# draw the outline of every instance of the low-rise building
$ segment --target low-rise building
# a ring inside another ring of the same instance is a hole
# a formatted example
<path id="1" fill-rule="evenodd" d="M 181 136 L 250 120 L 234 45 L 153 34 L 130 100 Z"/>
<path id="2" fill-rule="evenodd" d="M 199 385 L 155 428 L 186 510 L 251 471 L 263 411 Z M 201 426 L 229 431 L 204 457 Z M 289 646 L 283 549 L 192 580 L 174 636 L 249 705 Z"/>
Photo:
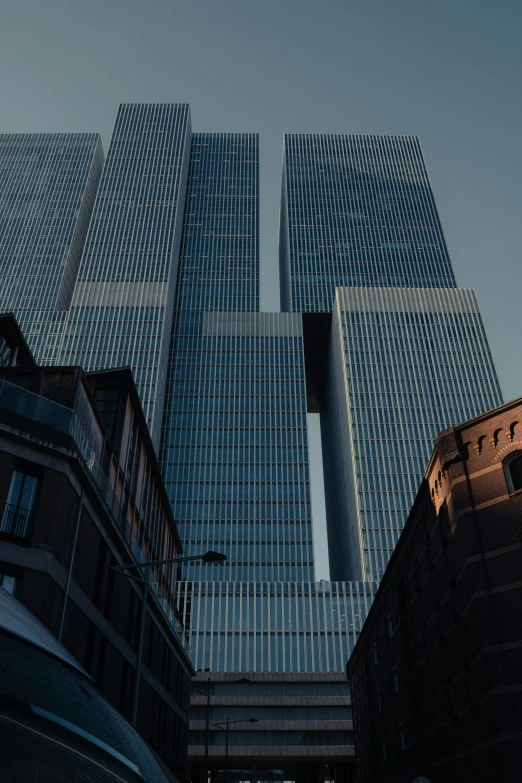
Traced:
<path id="1" fill-rule="evenodd" d="M 85 373 L 78 367 L 36 367 L 12 316 L 0 317 L 0 582 L 56 636 L 96 682 L 112 705 L 130 720 L 133 710 L 144 583 L 113 570 L 113 566 L 178 557 L 183 550 L 130 369 Z M 172 591 L 178 566 L 171 564 L 139 570 L 149 587 L 144 629 L 143 660 L 136 725 L 141 735 L 176 771 L 185 771 L 188 725 L 189 680 L 194 671 L 184 648 L 184 639 Z"/>
<path id="2" fill-rule="evenodd" d="M 297 783 L 349 783 L 353 780 L 354 756 L 350 691 L 344 673 L 246 673 L 242 674 L 199 672 L 192 682 L 189 745 L 189 761 L 195 782 L 205 781 L 207 770 L 211 783 L 283 783 L 288 780 Z"/>
<path id="3" fill-rule="evenodd" d="M 421 774 L 434 783 L 455 783 L 466 780 L 482 783 L 519 781 L 522 730 L 522 397 L 440 434 L 419 491 L 347 667 L 352 695 L 358 783 L 410 783 Z"/>
<path id="4" fill-rule="evenodd" d="M 109 705 L 91 678 L 78 664 L 74 658 L 38 620 L 4 589 L 0 588 L 0 778 L 7 783 L 33 783 L 37 781 L 92 783 L 135 782 L 142 779 L 152 783 L 174 783 L 177 779 L 123 717 L 120 713 Z"/>

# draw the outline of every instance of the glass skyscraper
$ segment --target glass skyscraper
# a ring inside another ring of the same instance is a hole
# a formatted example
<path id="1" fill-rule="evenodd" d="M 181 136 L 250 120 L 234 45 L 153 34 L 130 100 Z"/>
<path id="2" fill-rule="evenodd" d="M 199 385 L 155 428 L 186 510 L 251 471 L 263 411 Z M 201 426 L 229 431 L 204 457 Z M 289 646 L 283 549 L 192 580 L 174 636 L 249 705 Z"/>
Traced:
<path id="1" fill-rule="evenodd" d="M 0 312 L 14 312 L 37 362 L 47 364 L 57 362 L 64 325 L 71 300 L 103 163 L 103 154 L 100 137 L 96 134 L 4 134 L 0 139 Z"/>
<path id="2" fill-rule="evenodd" d="M 455 280 L 418 138 L 411 136 L 381 136 L 310 134 L 289 134 L 284 138 L 280 238 L 280 282 L 281 310 L 293 312 L 331 312 L 336 288 L 365 286 L 418 287 L 455 287 Z"/>
<path id="3" fill-rule="evenodd" d="M 283 310 L 313 314 L 332 312 L 328 362 L 320 407 L 330 569 L 332 579 L 380 580 L 412 504 L 438 431 L 465 420 L 502 403 L 502 395 L 475 293 L 457 288 L 418 139 L 414 137 L 323 135 L 288 135 L 284 142 L 280 242 L 281 305 Z"/>
<path id="4" fill-rule="evenodd" d="M 71 230 L 62 242 L 68 270 L 59 296 L 46 299 L 48 270 L 43 241 L 26 248 L 22 228 L 16 223 L 26 267 L 4 255 L 0 262 L 9 279 L 4 307 L 15 310 L 17 283 L 25 268 L 36 276 L 31 307 L 61 307 L 63 329 L 50 332 L 44 320 L 28 320 L 32 342 L 48 360 L 92 369 L 131 365 L 146 413 L 186 555 L 213 549 L 227 554 L 227 562 L 216 566 L 186 565 L 176 591 L 197 668 L 215 671 L 314 672 L 343 670 L 380 578 L 406 517 L 438 430 L 499 404 L 502 396 L 474 293 L 457 288 L 418 140 L 414 137 L 295 135 L 285 137 L 280 230 L 281 313 L 259 313 L 259 147 L 257 134 L 192 134 L 188 105 L 121 105 L 93 209 L 101 164 L 99 139 L 91 137 L 91 174 L 85 173 L 78 205 L 82 220 L 67 212 Z M 320 410 L 332 582 L 315 583 L 308 455 L 307 411 Z M 23 209 L 30 159 L 11 157 L 5 166 L 12 215 Z M 63 170 L 59 186 L 71 190 L 73 173 Z M 31 203 L 38 203 L 39 184 L 35 181 Z M 5 212 L 0 179 L 0 211 Z"/>
<path id="5" fill-rule="evenodd" d="M 304 357 L 301 322 L 298 316 L 275 313 L 235 313 L 208 312 L 200 314 L 201 327 L 197 338 L 190 334 L 176 350 L 177 358 L 182 362 L 188 353 L 193 354 L 189 372 L 172 382 L 173 397 L 166 434 L 170 441 L 165 446 L 163 470 L 174 512 L 187 555 L 200 552 L 202 543 L 227 554 L 228 561 L 215 572 L 221 581 L 305 581 L 314 579 L 304 373 Z M 189 578 L 205 578 L 204 565 L 196 564 L 186 572 Z"/>
<path id="6" fill-rule="evenodd" d="M 247 536 L 248 520 L 256 518 L 250 513 L 248 486 L 253 482 L 239 461 L 239 448 L 243 460 L 253 422 L 245 421 L 252 406 L 249 395 L 242 399 L 248 380 L 241 387 L 240 367 L 229 344 L 233 338 L 216 318 L 217 313 L 251 313 L 259 309 L 259 142 L 256 134 L 201 134 L 193 135 L 169 356 L 160 459 L 167 488 L 182 535 L 191 553 L 201 551 L 201 543 L 211 539 L 218 550 L 227 541 L 236 554 Z M 236 579 L 240 568 L 236 557 L 224 566 L 230 577 Z M 195 563 L 187 569 L 187 575 L 197 578 L 201 569 L 208 571 L 201 563 Z M 246 522 L 244 530 L 240 529 L 242 519 Z"/>
<path id="7" fill-rule="evenodd" d="M 80 364 L 87 370 L 127 365 L 131 366 L 155 446 L 159 445 L 167 365 L 191 139 L 190 111 L 187 104 L 128 104 L 120 107 L 104 170 L 102 175 L 70 309 L 60 357 L 61 364 Z"/>
<path id="8" fill-rule="evenodd" d="M 502 396 L 475 294 L 472 290 L 452 288 L 342 288 L 337 290 L 334 306 L 327 389 L 321 417 L 328 528 L 330 570 L 332 579 L 380 580 L 411 508 L 438 433 L 455 423 L 466 420 L 502 403 Z"/>

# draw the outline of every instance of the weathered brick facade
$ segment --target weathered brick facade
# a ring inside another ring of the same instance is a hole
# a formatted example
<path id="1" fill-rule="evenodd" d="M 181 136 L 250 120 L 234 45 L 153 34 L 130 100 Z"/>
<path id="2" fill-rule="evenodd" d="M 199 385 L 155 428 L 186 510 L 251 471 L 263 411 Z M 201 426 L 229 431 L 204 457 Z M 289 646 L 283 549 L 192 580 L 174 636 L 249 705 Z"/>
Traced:
<path id="1" fill-rule="evenodd" d="M 464 424 L 441 433 L 412 510 L 393 555 L 348 666 L 352 692 L 358 779 L 361 783 L 379 781 L 409 783 L 418 775 L 426 775 L 432 783 L 470 780 L 476 783 L 519 782 L 522 738 L 522 490 L 513 486 L 509 462 L 522 453 L 522 399 L 518 399 Z"/>

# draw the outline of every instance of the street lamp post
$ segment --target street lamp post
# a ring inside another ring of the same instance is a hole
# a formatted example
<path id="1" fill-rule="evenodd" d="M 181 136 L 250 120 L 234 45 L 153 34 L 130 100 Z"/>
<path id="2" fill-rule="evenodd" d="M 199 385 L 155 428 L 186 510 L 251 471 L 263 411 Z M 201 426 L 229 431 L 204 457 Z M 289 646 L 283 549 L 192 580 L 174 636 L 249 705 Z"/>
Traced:
<path id="1" fill-rule="evenodd" d="M 152 561 L 147 561 L 140 563 L 131 563 L 112 567 L 113 571 L 122 573 L 129 578 L 134 580 L 142 584 L 143 593 L 140 620 L 140 625 L 136 664 L 132 712 L 132 724 L 135 729 L 137 724 L 141 675 L 147 602 L 149 589 L 149 584 L 145 572 L 145 577 L 126 572 L 133 570 L 152 567 L 176 563 L 196 561 L 200 560 L 205 563 L 223 562 L 227 559 L 226 555 L 213 551 L 209 551 L 202 555 L 174 558 Z"/>
<path id="2" fill-rule="evenodd" d="M 254 718 L 239 720 L 230 721 L 227 717 L 225 723 L 214 723 L 213 725 L 225 731 L 226 733 L 226 739 L 225 744 L 226 748 L 225 753 L 225 783 L 229 783 L 228 779 L 229 777 L 229 764 L 228 760 L 229 756 L 229 725 L 235 723 L 247 722 L 254 723 L 258 722 L 258 719 Z"/>
<path id="3" fill-rule="evenodd" d="M 201 783 L 208 783 L 208 761 L 209 751 L 210 705 L 211 683 L 211 678 L 207 677 L 207 688 L 205 692 L 192 685 L 191 686 L 192 690 L 207 696 L 206 697 L 206 710 L 205 733 L 205 739 L 204 762 Z"/>
<path id="4" fill-rule="evenodd" d="M 208 783 L 209 753 L 210 710 L 211 682 L 211 678 L 207 677 L 207 688 L 205 692 L 192 684 L 191 689 L 206 696 L 206 710 L 205 733 L 205 745 L 203 770 L 201 783 Z M 236 684 L 251 683 L 250 679 L 246 677 L 241 677 L 240 679 L 227 682 L 221 682 L 218 684 Z"/>

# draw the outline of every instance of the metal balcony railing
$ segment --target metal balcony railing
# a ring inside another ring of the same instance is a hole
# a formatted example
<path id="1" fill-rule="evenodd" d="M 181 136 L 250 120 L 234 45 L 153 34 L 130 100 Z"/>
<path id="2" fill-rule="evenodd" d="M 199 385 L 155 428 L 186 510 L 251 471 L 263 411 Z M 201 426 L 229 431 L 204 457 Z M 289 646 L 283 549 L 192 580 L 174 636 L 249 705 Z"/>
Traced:
<path id="1" fill-rule="evenodd" d="M 9 504 L 6 503 L 0 525 L 0 532 L 8 533 L 20 537 L 26 537 L 29 529 L 29 525 L 31 514 L 31 510 Z"/>

